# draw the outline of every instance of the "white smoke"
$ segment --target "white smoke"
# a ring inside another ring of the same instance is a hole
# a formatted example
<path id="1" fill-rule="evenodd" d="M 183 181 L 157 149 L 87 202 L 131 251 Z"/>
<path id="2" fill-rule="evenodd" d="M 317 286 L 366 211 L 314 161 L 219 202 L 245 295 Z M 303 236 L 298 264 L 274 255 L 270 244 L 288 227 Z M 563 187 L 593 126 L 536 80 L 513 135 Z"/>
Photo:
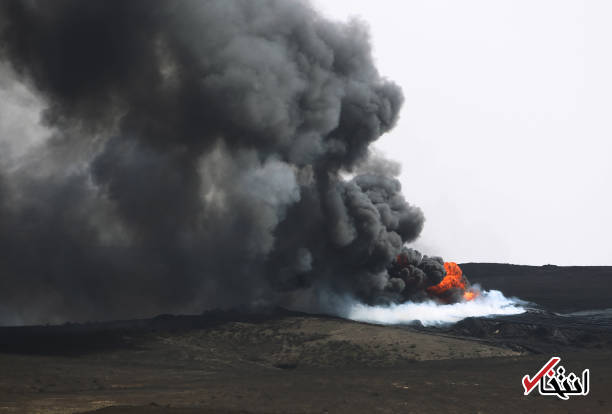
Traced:
<path id="1" fill-rule="evenodd" d="M 385 306 L 371 306 L 356 302 L 349 304 L 346 308 L 343 316 L 352 320 L 385 325 L 398 324 L 407 324 L 419 322 L 424 326 L 431 326 L 455 323 L 467 317 L 479 317 L 497 315 L 508 315 L 524 313 L 526 309 L 522 306 L 526 303 L 516 298 L 507 298 L 500 291 L 492 290 L 490 291 L 482 291 L 480 295 L 471 301 L 462 302 L 451 304 L 439 304 L 432 300 L 418 303 L 410 302 Z"/>

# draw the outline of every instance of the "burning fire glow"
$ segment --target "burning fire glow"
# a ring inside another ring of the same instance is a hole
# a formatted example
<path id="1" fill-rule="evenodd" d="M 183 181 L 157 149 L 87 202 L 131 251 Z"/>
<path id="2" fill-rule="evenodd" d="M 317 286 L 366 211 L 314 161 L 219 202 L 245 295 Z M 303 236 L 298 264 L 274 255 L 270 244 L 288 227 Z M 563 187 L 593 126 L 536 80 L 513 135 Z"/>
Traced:
<path id="1" fill-rule="evenodd" d="M 405 301 L 381 305 L 369 305 L 355 301 L 350 301 L 342 306 L 341 314 L 350 319 L 359 321 L 386 325 L 393 324 L 406 324 L 418 322 L 424 326 L 442 325 L 457 322 L 468 317 L 480 317 L 494 315 L 506 315 L 519 314 L 525 312 L 524 303 L 517 298 L 506 298 L 501 292 L 494 290 L 489 291 L 480 289 L 477 285 L 472 286 L 458 265 L 452 262 L 444 262 L 434 259 L 436 271 L 441 271 L 440 267 L 443 263 L 446 274 L 439 283 L 424 288 L 420 283 L 427 282 L 428 278 L 421 278 L 418 271 L 414 272 L 415 262 L 419 261 L 421 257 L 410 257 L 410 251 L 399 255 L 389 270 L 390 276 L 394 278 L 400 278 L 406 282 L 408 292 L 417 291 L 416 301 L 412 301 L 409 296 Z M 421 293 L 426 293 L 427 297 L 423 297 Z"/>
<path id="2" fill-rule="evenodd" d="M 444 267 L 446 271 L 446 275 L 438 285 L 431 286 L 426 289 L 429 294 L 436 297 L 443 298 L 454 289 L 460 290 L 463 295 L 463 299 L 467 301 L 471 301 L 479 295 L 479 291 L 470 286 L 461 269 L 455 262 L 445 262 Z"/>

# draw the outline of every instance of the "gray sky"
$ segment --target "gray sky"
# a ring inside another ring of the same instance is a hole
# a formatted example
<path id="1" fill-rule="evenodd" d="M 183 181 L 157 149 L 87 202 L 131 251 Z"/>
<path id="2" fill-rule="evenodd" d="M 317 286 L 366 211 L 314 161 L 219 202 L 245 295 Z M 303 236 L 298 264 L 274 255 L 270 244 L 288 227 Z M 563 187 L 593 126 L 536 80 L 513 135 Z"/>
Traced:
<path id="1" fill-rule="evenodd" d="M 525 264 L 612 265 L 612 197 L 609 186 L 612 181 L 612 52 L 612 1 L 515 0 L 505 1 L 375 0 L 316 0 L 315 5 L 329 16 L 343 20 L 356 15 L 370 25 L 374 51 L 380 71 L 403 87 L 406 100 L 398 127 L 376 144 L 384 153 L 404 164 L 401 179 L 407 198 L 424 209 L 427 219 L 425 231 L 416 245 L 428 253 L 441 254 L 448 260 L 509 262 Z"/>

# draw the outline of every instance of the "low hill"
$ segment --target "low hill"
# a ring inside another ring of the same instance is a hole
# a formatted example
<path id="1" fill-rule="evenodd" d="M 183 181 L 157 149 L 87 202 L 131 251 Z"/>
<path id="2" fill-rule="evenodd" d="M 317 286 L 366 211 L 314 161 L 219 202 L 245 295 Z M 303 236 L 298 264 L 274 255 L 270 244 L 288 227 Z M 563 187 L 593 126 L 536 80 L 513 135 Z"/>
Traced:
<path id="1" fill-rule="evenodd" d="M 551 311 L 560 312 L 572 312 L 584 310 L 612 308 L 612 266 L 571 266 L 567 267 L 554 265 L 532 266 L 492 263 L 465 263 L 460 265 L 470 282 L 482 284 L 483 288 L 500 290 L 507 296 L 514 296 L 538 304 Z"/>

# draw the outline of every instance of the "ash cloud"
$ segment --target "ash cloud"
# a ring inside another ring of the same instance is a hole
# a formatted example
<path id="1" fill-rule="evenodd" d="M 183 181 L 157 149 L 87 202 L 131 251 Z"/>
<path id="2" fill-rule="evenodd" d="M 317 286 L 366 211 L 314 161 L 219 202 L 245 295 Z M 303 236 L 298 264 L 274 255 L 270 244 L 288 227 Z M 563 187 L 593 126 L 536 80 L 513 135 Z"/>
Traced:
<path id="1" fill-rule="evenodd" d="M 388 268 L 406 243 L 417 238 L 425 222 L 422 212 L 402 198 L 397 165 L 369 155 L 368 146 L 395 125 L 403 99 L 400 89 L 377 72 L 372 59 L 367 29 L 359 22 L 339 23 L 326 20 L 304 2 L 276 0 L 160 1 L 7 1 L 0 2 L 0 58 L 5 66 L 2 85 L 13 82 L 27 86 L 44 106 L 40 122 L 49 135 L 29 146 L 25 154 L 0 156 L 0 309 L 5 321 L 42 322 L 146 316 L 162 312 L 195 312 L 209 308 L 261 303 L 275 304 L 318 289 L 349 294 L 366 303 L 376 303 L 402 291 L 408 278 L 390 278 Z M 0 143 L 24 140 L 17 128 L 2 128 Z M 429 271 L 425 260 L 419 262 L 421 272 Z M 434 274 L 441 267 L 431 264 Z"/>

